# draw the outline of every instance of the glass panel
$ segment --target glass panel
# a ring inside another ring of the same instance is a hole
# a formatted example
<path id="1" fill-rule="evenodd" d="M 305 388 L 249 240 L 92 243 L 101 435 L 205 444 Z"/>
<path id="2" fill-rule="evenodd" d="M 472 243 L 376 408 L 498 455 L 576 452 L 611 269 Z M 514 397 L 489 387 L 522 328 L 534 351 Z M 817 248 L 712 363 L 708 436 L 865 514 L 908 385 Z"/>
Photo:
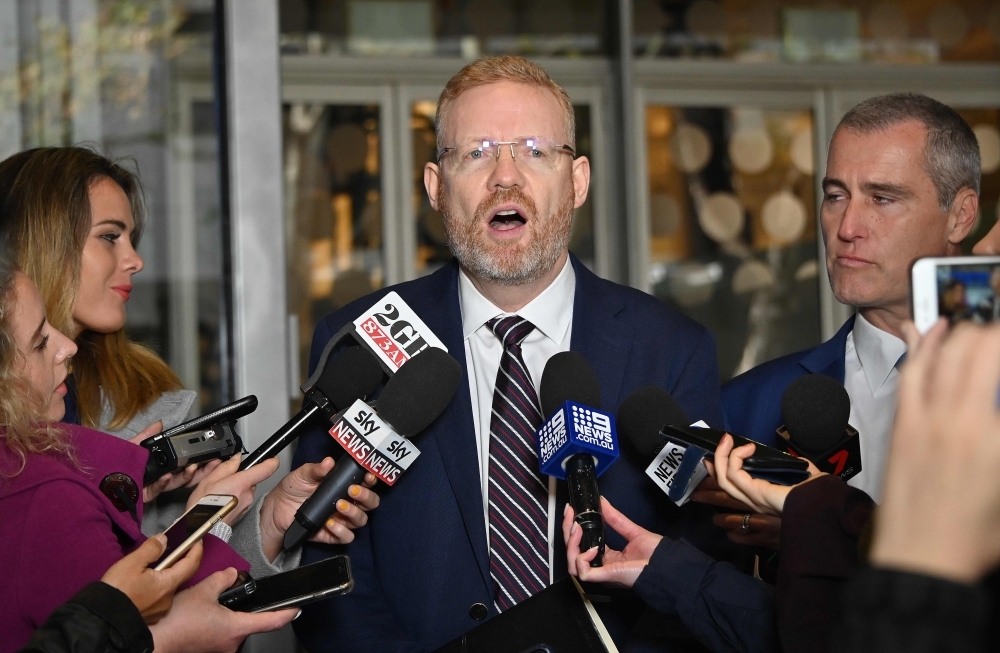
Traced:
<path id="1" fill-rule="evenodd" d="M 967 254 L 971 254 L 972 246 L 982 238 L 993 226 L 1000 217 L 1000 109 L 958 109 L 958 113 L 971 125 L 979 141 L 982 166 L 982 177 L 978 220 L 973 231 L 963 243 L 963 251 Z"/>
<path id="2" fill-rule="evenodd" d="M 484 55 L 513 54 L 574 57 L 606 54 L 605 0 L 469 0 L 462 2 L 442 0 L 280 0 L 281 45 L 283 53 L 332 54 L 363 56 L 432 56 L 455 57 L 472 60 Z"/>
<path id="3" fill-rule="evenodd" d="M 411 108 L 411 131 L 413 147 L 412 176 L 412 197 L 417 224 L 417 250 L 415 260 L 415 267 L 418 277 L 432 273 L 452 258 L 448 245 L 441 214 L 431 208 L 423 183 L 423 169 L 425 163 L 434 159 L 436 152 L 436 137 L 434 127 L 436 102 L 431 100 L 415 102 Z M 570 241 L 570 250 L 590 268 L 594 267 L 594 192 L 593 185 L 586 201 L 575 213 Z M 574 105 L 576 128 L 576 147 L 578 155 L 592 157 L 591 134 L 591 113 L 589 105 Z"/>
<path id="4" fill-rule="evenodd" d="M 126 324 L 131 337 L 153 348 L 175 369 L 186 388 L 200 390 L 201 401 L 195 412 L 219 405 L 225 400 L 221 352 L 222 331 L 223 247 L 219 205 L 218 137 L 208 69 L 212 51 L 213 3 L 170 0 L 147 2 L 117 0 L 25 1 L 0 3 L 0 159 L 28 147 L 88 144 L 139 172 L 144 188 L 149 221 L 139 249 L 146 267 L 135 279 Z M 197 83 L 188 81 L 186 72 L 200 67 Z"/>
<path id="5" fill-rule="evenodd" d="M 297 316 L 301 379 L 305 381 L 312 334 L 317 322 L 338 308 L 383 286 L 384 282 L 383 249 L 383 211 L 381 197 L 380 114 L 378 105 L 344 105 L 292 104 L 283 107 L 286 241 L 287 245 L 289 314 Z"/>
<path id="6" fill-rule="evenodd" d="M 820 332 L 817 245 L 813 120 L 810 110 L 764 110 L 752 107 L 728 108 L 682 108 L 649 105 L 646 111 L 650 205 L 650 284 L 654 294 L 712 330 L 717 339 L 720 375 L 725 380 L 764 361 L 819 343 Z"/>
<path id="7" fill-rule="evenodd" d="M 723 58 L 754 62 L 790 61 L 800 63 L 822 61 L 837 62 L 920 63 L 1000 60 L 1000 4 L 993 2 L 956 2 L 952 0 L 927 0 L 919 2 L 900 0 L 841 0 L 835 3 L 801 0 L 698 0 L 694 2 L 665 2 L 661 0 L 633 0 L 636 56 L 678 58 Z"/>

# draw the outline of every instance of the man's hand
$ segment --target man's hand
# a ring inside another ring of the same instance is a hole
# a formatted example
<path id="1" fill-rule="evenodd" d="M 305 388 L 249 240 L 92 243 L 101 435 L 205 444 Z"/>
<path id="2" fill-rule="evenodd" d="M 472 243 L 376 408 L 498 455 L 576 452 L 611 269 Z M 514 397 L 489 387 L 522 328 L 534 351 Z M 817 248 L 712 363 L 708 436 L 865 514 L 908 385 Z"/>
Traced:
<path id="1" fill-rule="evenodd" d="M 710 475 L 703 480 L 691 494 L 690 500 L 730 510 L 742 512 L 753 511 L 752 507 L 732 497 L 723 490 L 716 481 L 714 477 Z M 710 462 L 705 459 L 704 464 L 710 469 Z"/>
<path id="2" fill-rule="evenodd" d="M 189 465 L 178 472 L 165 474 L 155 481 L 143 488 L 143 503 L 149 503 L 155 500 L 160 494 L 184 487 L 194 487 L 205 477 L 215 469 L 221 461 L 213 460 L 200 467 L 196 464 Z M 162 420 L 158 420 L 141 431 L 128 441 L 138 445 L 146 439 L 162 432 L 163 428 Z"/>
<path id="3" fill-rule="evenodd" d="M 162 533 L 147 540 L 132 552 L 110 567 L 101 580 L 124 593 L 137 607 L 147 624 L 155 623 L 170 610 L 176 589 L 195 574 L 200 564 L 202 556 L 202 543 L 198 542 L 180 559 L 172 566 L 162 571 L 156 571 L 148 567 L 161 557 L 166 548 L 166 538 Z"/>
<path id="4" fill-rule="evenodd" d="M 231 611 L 218 603 L 218 596 L 236 581 L 237 571 L 231 568 L 213 574 L 195 586 L 176 595 L 173 607 L 161 621 L 150 628 L 153 635 L 155 652 L 160 653 L 235 653 L 246 637 L 251 634 L 276 630 L 286 625 L 300 613 L 298 607 L 256 614 Z"/>
<path id="5" fill-rule="evenodd" d="M 875 519 L 875 535 L 870 558 L 873 565 L 938 576 L 960 582 L 974 582 L 1000 561 L 1000 433 L 1000 412 L 997 407 L 1000 378 L 1000 324 L 982 328 L 965 323 L 959 324 L 946 340 L 947 322 L 941 319 L 922 339 L 910 322 L 903 326 L 908 343 L 908 357 L 900 375 L 898 408 L 892 435 L 885 482 L 884 499 Z"/>
<path id="6" fill-rule="evenodd" d="M 291 524 L 298 509 L 315 491 L 334 466 L 334 460 L 328 457 L 319 463 L 305 464 L 289 473 L 266 495 L 261 508 L 261 528 L 263 551 L 271 562 L 281 552 L 284 534 Z M 313 535 L 309 540 L 330 544 L 346 544 L 354 540 L 354 530 L 367 524 L 367 512 L 379 506 L 379 496 L 368 488 L 374 486 L 377 477 L 367 472 L 364 480 L 364 487 L 352 484 L 348 491 L 351 501 L 342 499 L 337 502 L 336 513 L 329 518 L 323 528 Z"/>
<path id="7" fill-rule="evenodd" d="M 245 471 L 238 471 L 242 455 L 237 455 L 229 460 L 220 464 L 207 476 L 198 485 L 190 496 L 187 505 L 189 509 L 205 496 L 210 494 L 229 495 L 235 496 L 238 501 L 237 508 L 226 515 L 222 520 L 232 527 L 253 505 L 256 485 L 269 477 L 277 470 L 279 462 L 276 457 L 265 460 Z"/>
<path id="8" fill-rule="evenodd" d="M 584 581 L 599 582 L 619 587 L 631 588 L 648 563 L 649 559 L 662 539 L 662 536 L 648 531 L 635 524 L 614 508 L 606 499 L 601 497 L 602 511 L 606 526 L 623 536 L 628 542 L 624 550 L 620 552 L 606 546 L 602 567 L 591 567 L 590 563 L 597 554 L 598 548 L 594 547 L 585 552 L 580 552 L 580 545 L 582 538 L 582 530 L 575 520 L 575 513 L 568 504 L 565 509 L 562 526 L 563 536 L 566 543 L 568 568 L 570 574 Z"/>

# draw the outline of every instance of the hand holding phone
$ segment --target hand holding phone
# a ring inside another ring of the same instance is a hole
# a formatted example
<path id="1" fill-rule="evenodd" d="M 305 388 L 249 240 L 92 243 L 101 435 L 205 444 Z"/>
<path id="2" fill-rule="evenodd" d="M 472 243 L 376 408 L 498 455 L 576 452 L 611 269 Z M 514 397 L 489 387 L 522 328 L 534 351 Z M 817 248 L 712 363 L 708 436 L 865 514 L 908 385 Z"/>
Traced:
<path id="1" fill-rule="evenodd" d="M 154 567 L 154 571 L 161 571 L 169 567 L 182 557 L 197 542 L 225 515 L 232 511 L 237 506 L 237 498 L 230 495 L 207 495 L 200 500 L 173 523 L 164 533 L 167 539 L 167 548 Z"/>
<path id="2" fill-rule="evenodd" d="M 262 612 L 302 605 L 330 597 L 349 593 L 353 588 L 354 582 L 351 574 L 350 559 L 345 555 L 337 555 L 328 559 L 258 580 L 251 579 L 222 593 L 219 597 L 219 603 L 234 611 L 249 612 Z"/>

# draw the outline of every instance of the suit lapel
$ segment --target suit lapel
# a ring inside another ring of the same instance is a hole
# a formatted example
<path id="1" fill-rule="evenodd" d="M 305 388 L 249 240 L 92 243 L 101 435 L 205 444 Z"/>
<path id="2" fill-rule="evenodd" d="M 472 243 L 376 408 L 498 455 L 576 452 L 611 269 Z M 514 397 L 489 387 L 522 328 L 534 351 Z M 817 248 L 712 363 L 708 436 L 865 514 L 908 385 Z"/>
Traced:
<path id="1" fill-rule="evenodd" d="M 843 385 L 845 377 L 845 364 L 846 340 L 854 325 L 855 318 L 853 315 L 841 328 L 834 337 L 813 349 L 798 362 L 809 372 L 823 374 L 835 378 Z"/>
<path id="2" fill-rule="evenodd" d="M 452 263 L 439 273 L 441 279 L 435 290 L 435 295 L 421 312 L 421 317 L 446 346 L 449 352 L 461 365 L 463 374 L 454 398 L 429 430 L 437 443 L 444 467 L 456 499 L 485 584 L 489 588 L 493 588 L 489 568 L 489 552 L 486 545 L 486 531 L 477 448 L 476 443 L 458 290 L 458 265 Z"/>

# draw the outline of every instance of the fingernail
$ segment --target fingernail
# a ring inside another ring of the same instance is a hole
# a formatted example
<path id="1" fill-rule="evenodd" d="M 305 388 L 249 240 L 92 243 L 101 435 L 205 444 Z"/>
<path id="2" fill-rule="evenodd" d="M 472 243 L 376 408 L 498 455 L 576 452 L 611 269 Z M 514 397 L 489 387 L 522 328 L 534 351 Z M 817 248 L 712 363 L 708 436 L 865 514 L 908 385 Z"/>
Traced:
<path id="1" fill-rule="evenodd" d="M 568 512 L 570 508 L 570 505 L 567 503 L 564 507 L 563 515 L 565 516 Z"/>
<path id="2" fill-rule="evenodd" d="M 332 529 L 335 526 L 336 522 L 333 518 L 331 518 L 327 520 L 326 525 L 327 527 Z"/>
<path id="3" fill-rule="evenodd" d="M 575 534 L 578 529 L 579 529 L 579 525 L 575 522 L 574 522 L 571 528 L 571 532 L 570 533 L 571 535 Z"/>
<path id="4" fill-rule="evenodd" d="M 292 622 L 293 621 L 299 618 L 302 614 L 302 608 L 301 610 L 300 608 L 294 618 L 293 616 Z"/>
<path id="5" fill-rule="evenodd" d="M 349 508 L 350 504 L 346 500 L 342 499 L 337 501 L 337 509 L 342 512 L 346 512 Z"/>
<path id="6" fill-rule="evenodd" d="M 361 488 L 356 485 L 352 485 L 349 489 L 349 495 L 352 497 L 358 497 L 361 492 Z"/>

